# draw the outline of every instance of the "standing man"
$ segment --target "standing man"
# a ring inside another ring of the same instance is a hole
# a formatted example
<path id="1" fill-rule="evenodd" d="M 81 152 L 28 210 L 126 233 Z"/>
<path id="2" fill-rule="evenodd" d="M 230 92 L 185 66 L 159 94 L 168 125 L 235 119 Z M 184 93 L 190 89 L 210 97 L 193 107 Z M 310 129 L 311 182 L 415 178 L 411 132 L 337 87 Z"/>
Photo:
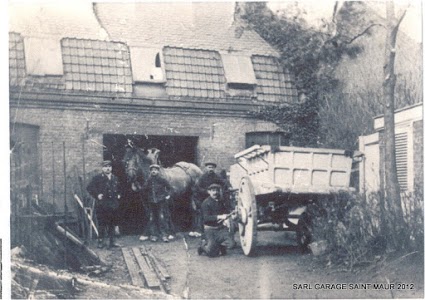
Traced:
<path id="1" fill-rule="evenodd" d="M 105 160 L 102 164 L 102 173 L 95 176 L 93 178 L 87 187 L 87 190 L 91 196 L 96 200 L 95 209 L 99 227 L 98 248 L 104 248 L 104 243 L 105 231 L 109 239 L 109 244 L 108 248 L 115 247 L 120 247 L 114 241 L 115 227 L 117 224 L 118 209 L 121 196 L 121 192 L 118 180 L 116 176 L 112 174 L 112 165 L 110 160 Z"/>
<path id="2" fill-rule="evenodd" d="M 225 183 L 223 179 L 215 172 L 217 165 L 213 162 L 206 162 L 205 165 L 205 171 L 203 175 L 199 178 L 195 184 L 193 189 L 192 200 L 192 229 L 194 230 L 189 233 L 189 236 L 196 237 L 201 237 L 203 232 L 203 224 L 202 217 L 201 206 L 203 202 L 209 195 L 208 191 L 208 187 L 212 184 L 218 184 L 222 188 L 221 191 L 225 188 Z"/>
<path id="3" fill-rule="evenodd" d="M 211 184 L 208 188 L 209 197 L 203 202 L 201 207 L 204 221 L 205 239 L 201 241 L 201 245 L 198 249 L 198 254 L 201 255 L 204 253 L 210 257 L 214 257 L 226 254 L 227 250 L 233 248 L 235 244 L 233 233 L 230 230 L 231 225 L 230 218 L 236 218 L 236 216 L 230 215 L 230 209 L 225 204 L 221 196 L 221 186 L 218 184 Z"/>
<path id="4" fill-rule="evenodd" d="M 159 175 L 160 166 L 155 164 L 150 166 L 150 176 L 142 187 L 142 192 L 148 198 L 149 214 L 148 230 L 150 233 L 150 240 L 154 242 L 158 240 L 159 234 L 164 242 L 168 242 L 169 231 L 170 229 L 168 225 L 169 208 L 168 201 L 170 198 L 171 187 L 168 181 L 160 176 Z"/>

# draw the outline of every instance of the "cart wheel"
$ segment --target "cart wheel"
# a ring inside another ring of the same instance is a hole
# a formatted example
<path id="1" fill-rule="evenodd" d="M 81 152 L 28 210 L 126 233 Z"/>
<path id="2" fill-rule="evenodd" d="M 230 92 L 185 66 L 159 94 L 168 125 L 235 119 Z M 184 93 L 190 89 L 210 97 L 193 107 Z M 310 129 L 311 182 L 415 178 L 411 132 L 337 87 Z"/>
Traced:
<path id="1" fill-rule="evenodd" d="M 312 240 L 312 235 L 310 227 L 310 221 L 309 223 L 304 213 L 300 218 L 298 223 L 298 227 L 296 233 L 297 238 L 297 242 L 299 246 L 303 252 L 307 252 L 308 250 L 308 246 L 311 242 Z"/>
<path id="2" fill-rule="evenodd" d="M 256 242 L 257 234 L 257 208 L 253 185 L 249 177 L 242 177 L 240 184 L 238 198 L 239 234 L 242 248 L 245 255 L 249 256 L 253 254 Z"/>

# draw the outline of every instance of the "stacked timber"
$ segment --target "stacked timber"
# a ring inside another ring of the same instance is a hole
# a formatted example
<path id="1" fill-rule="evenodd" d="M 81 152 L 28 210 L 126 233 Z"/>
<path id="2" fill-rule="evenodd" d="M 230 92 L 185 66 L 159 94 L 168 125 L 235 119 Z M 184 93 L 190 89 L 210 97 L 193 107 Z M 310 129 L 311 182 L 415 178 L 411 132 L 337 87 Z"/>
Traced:
<path id="1" fill-rule="evenodd" d="M 157 290 L 159 289 L 167 293 L 170 293 L 170 286 L 169 281 L 171 277 L 162 262 L 159 261 L 154 255 L 150 249 L 146 249 L 143 245 L 138 247 L 126 247 L 122 248 L 123 256 L 132 281 L 132 285 L 140 287 L 145 287 L 153 290 Z"/>

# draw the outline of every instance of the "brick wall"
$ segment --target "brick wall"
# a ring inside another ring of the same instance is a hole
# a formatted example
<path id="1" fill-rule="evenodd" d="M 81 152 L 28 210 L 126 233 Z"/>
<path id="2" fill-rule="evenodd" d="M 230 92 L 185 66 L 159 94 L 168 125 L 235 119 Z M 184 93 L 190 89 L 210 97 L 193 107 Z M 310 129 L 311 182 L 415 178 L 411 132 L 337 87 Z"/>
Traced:
<path id="1" fill-rule="evenodd" d="M 224 169 L 228 170 L 231 164 L 235 163 L 233 155 L 245 148 L 245 133 L 252 131 L 266 131 L 276 129 L 272 124 L 241 117 L 218 117 L 192 114 L 183 116 L 172 113 L 144 113 L 128 111 L 107 111 L 100 108 L 91 111 L 86 110 L 41 108 L 11 108 L 11 114 L 15 122 L 40 126 L 39 148 L 42 182 L 42 194 L 45 201 L 57 204 L 57 211 L 63 211 L 64 205 L 64 156 L 66 165 L 67 192 L 68 209 L 73 210 L 70 204 L 75 202 L 72 196 L 74 186 L 75 174 L 91 174 L 95 171 L 100 171 L 99 167 L 103 157 L 103 134 L 136 134 L 178 136 L 198 136 L 197 158 L 197 164 L 200 165 L 207 160 L 215 160 L 218 164 L 218 170 Z"/>

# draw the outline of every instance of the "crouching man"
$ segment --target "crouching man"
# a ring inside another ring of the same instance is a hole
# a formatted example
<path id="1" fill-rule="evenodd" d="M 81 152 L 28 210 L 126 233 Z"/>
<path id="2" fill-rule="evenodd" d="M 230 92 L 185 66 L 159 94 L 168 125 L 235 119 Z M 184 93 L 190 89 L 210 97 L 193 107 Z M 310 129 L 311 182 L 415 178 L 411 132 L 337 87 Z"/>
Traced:
<path id="1" fill-rule="evenodd" d="M 207 189 L 209 197 L 204 200 L 201 207 L 204 224 L 204 237 L 206 238 L 201 241 L 201 245 L 198 249 L 198 254 L 201 255 L 204 253 L 210 257 L 215 257 L 221 255 L 225 255 L 227 251 L 235 246 L 234 235 L 229 229 L 231 224 L 231 219 L 237 217 L 235 216 L 229 218 L 230 208 L 226 206 L 221 197 L 221 186 L 218 184 L 211 184 Z"/>

